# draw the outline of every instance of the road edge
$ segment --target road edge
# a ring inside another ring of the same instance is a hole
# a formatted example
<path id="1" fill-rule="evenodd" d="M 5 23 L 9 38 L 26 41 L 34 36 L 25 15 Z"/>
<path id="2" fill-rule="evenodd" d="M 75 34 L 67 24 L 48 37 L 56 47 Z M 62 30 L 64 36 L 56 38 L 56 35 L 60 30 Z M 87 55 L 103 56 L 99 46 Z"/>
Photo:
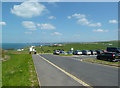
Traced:
<path id="1" fill-rule="evenodd" d="M 35 71 L 37 75 L 38 82 L 39 86 L 39 88 L 41 88 L 41 84 L 39 78 L 38 79 L 38 74 L 36 68 L 33 58 L 32 58 L 34 65 Z"/>

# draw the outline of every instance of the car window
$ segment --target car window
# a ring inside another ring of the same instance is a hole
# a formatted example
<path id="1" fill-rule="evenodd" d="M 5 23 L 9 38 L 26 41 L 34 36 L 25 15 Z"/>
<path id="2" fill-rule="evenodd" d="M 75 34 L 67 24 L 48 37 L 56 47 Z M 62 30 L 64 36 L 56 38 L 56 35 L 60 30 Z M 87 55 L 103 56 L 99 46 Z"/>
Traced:
<path id="1" fill-rule="evenodd" d="M 111 53 L 105 53 L 105 55 L 110 56 L 113 54 Z"/>
<path id="2" fill-rule="evenodd" d="M 103 55 L 105 55 L 105 53 L 100 54 Z"/>

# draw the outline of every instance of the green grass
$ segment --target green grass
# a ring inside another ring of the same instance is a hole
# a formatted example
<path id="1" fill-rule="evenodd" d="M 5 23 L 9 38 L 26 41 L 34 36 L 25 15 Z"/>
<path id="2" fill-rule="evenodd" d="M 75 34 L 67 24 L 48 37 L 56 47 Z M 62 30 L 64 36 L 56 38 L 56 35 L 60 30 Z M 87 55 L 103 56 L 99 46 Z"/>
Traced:
<path id="1" fill-rule="evenodd" d="M 2 60 L 1 62 L 2 56 L 2 49 L 0 49 L 0 88 L 2 87 Z"/>
<path id="2" fill-rule="evenodd" d="M 11 58 L 6 61 L 2 63 L 2 75 L 3 73 L 2 78 L 2 85 L 5 86 L 38 86 L 37 76 L 35 71 L 33 62 L 32 57 L 31 55 L 27 54 L 21 54 L 15 55 L 17 54 L 12 54 L 8 56 L 11 56 L 9 57 Z M 32 70 L 32 72 L 29 71 Z M 35 82 L 30 82 L 33 81 Z"/>
<path id="3" fill-rule="evenodd" d="M 58 56 L 74 56 L 71 54 L 61 54 Z"/>
<path id="4" fill-rule="evenodd" d="M 2 64 L 0 60 L 0 88 L 2 87 Z"/>
<path id="5" fill-rule="evenodd" d="M 84 59 L 81 61 L 84 61 L 94 63 L 102 64 L 111 65 L 118 66 L 120 63 L 120 62 L 112 62 L 106 61 L 95 59 Z"/>

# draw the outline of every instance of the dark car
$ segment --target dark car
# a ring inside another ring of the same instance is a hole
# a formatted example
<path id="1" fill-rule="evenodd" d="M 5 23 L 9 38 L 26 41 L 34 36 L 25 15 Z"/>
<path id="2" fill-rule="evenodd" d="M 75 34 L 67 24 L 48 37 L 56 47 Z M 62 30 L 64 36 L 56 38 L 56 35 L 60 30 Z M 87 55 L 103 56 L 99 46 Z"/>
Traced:
<path id="1" fill-rule="evenodd" d="M 100 54 L 104 52 L 101 50 L 96 50 L 97 54 Z"/>
<path id="2" fill-rule="evenodd" d="M 115 52 L 120 53 L 120 47 L 107 47 L 107 51 L 110 52 Z"/>
<path id="3" fill-rule="evenodd" d="M 108 52 L 107 50 L 103 50 L 102 49 L 103 53 Z"/>
<path id="4" fill-rule="evenodd" d="M 107 53 L 102 53 L 97 55 L 97 59 L 102 60 L 115 61 L 120 61 L 120 54 L 112 52 L 105 52 Z"/>
<path id="5" fill-rule="evenodd" d="M 98 53 L 94 50 L 89 50 L 91 51 L 91 55 L 96 55 Z"/>
<path id="6" fill-rule="evenodd" d="M 60 49 L 60 53 L 63 53 L 65 51 L 61 50 Z"/>

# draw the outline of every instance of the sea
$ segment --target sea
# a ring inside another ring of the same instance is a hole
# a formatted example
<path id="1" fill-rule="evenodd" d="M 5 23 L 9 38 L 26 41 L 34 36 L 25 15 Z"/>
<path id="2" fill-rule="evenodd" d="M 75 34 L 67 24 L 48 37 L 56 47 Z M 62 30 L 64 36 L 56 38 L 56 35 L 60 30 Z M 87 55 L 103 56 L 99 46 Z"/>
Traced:
<path id="1" fill-rule="evenodd" d="M 45 46 L 51 45 L 51 43 L 2 43 L 1 45 L 0 43 L 0 48 L 5 49 L 20 49 L 25 47 L 36 46 L 42 46 L 40 45 Z"/>

